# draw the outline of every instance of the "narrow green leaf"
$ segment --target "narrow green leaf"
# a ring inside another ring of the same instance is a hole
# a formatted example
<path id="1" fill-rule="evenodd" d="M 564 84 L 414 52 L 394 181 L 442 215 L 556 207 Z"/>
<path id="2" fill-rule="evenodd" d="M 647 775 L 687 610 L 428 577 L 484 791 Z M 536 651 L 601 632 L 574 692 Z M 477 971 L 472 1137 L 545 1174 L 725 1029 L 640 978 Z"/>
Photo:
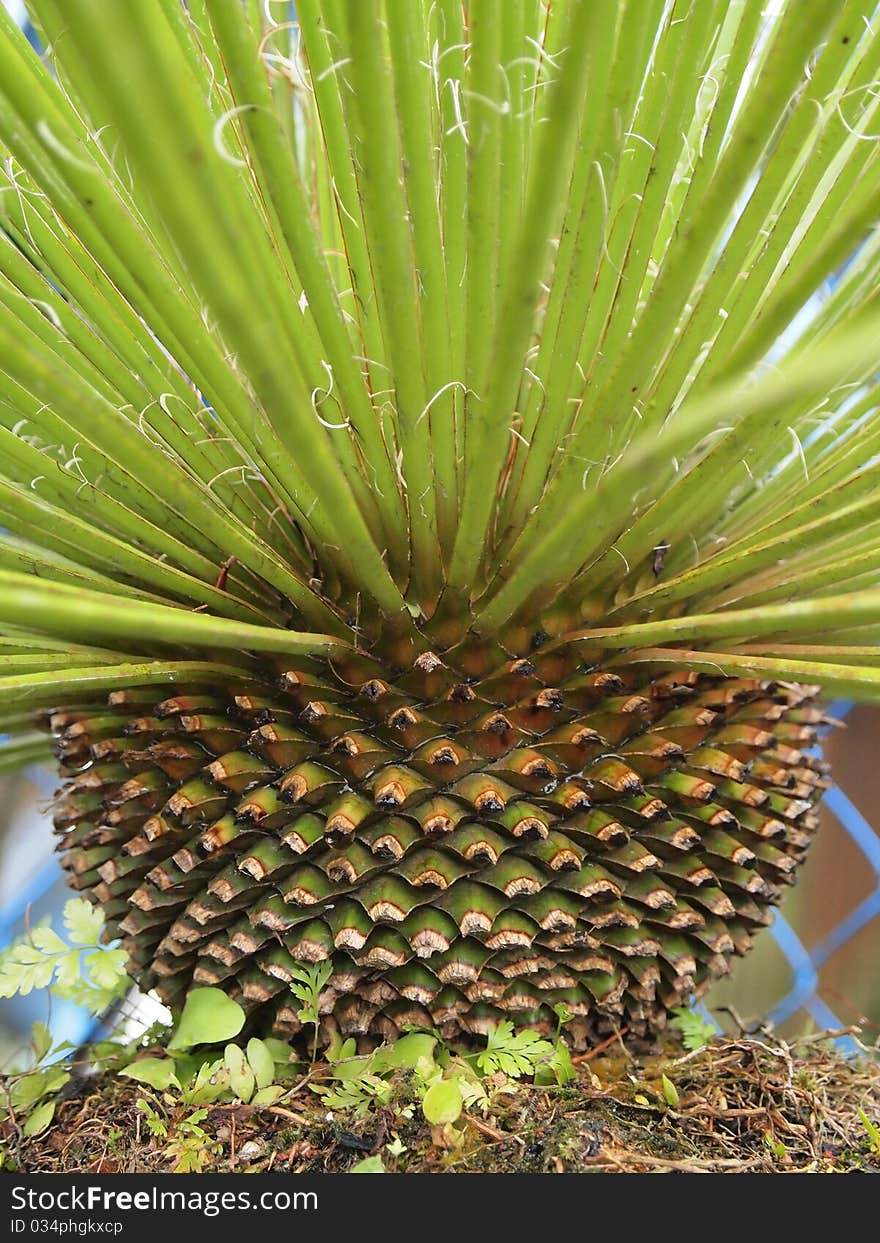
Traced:
<path id="1" fill-rule="evenodd" d="M 79 590 L 60 583 L 38 583 L 24 575 L 0 571 L 0 621 L 56 635 L 103 640 L 119 638 L 137 642 L 145 634 L 153 642 L 212 647 L 284 652 L 289 654 L 327 652 L 348 646 L 344 641 L 331 635 L 287 631 L 219 618 L 162 605 L 115 597 L 104 593 Z"/>
<path id="2" fill-rule="evenodd" d="M 224 1063 L 229 1076 L 229 1085 L 233 1095 L 245 1103 L 251 1100 L 256 1084 L 255 1074 L 244 1052 L 237 1044 L 227 1044 L 224 1053 Z"/>
<path id="3" fill-rule="evenodd" d="M 256 1087 L 261 1090 L 267 1088 L 273 1083 L 275 1075 L 275 1062 L 271 1050 L 264 1041 L 254 1037 L 249 1040 L 246 1049 L 247 1061 L 254 1075 Z"/>
<path id="4" fill-rule="evenodd" d="M 54 1117 L 56 1106 L 55 1100 L 47 1100 L 35 1108 L 28 1116 L 23 1125 L 23 1134 L 28 1138 L 33 1138 L 44 1132 L 50 1125 Z"/>
<path id="5" fill-rule="evenodd" d="M 673 1109 L 679 1108 L 680 1102 L 678 1090 L 671 1080 L 664 1074 L 661 1077 L 661 1082 L 664 1098 L 667 1104 Z"/>

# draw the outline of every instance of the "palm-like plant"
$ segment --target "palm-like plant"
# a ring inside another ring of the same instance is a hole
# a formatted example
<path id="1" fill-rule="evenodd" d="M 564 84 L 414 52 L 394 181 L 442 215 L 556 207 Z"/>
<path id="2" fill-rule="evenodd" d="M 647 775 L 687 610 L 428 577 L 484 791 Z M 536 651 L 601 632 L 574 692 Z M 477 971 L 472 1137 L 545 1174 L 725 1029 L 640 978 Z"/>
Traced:
<path id="1" fill-rule="evenodd" d="M 0 764 L 17 765 L 57 751 L 64 780 L 55 815 L 72 884 L 100 902 L 140 981 L 177 1006 L 193 983 L 219 983 L 253 1012 L 254 1025 L 292 1036 L 300 1025 L 287 983 L 297 962 L 333 962 L 322 1000 L 326 1028 L 384 1038 L 412 1022 L 473 1034 L 503 1016 L 540 1026 L 564 1003 L 580 1042 L 622 1025 L 646 1034 L 745 951 L 808 846 L 825 777 L 814 750 L 818 689 L 876 699 L 880 685 L 880 508 L 878 144 L 880 40 L 870 0 L 601 0 L 297 0 L 296 19 L 275 0 L 165 0 L 152 4 L 32 0 L 47 59 L 43 64 L 0 11 L 0 372 L 0 727 L 10 735 Z M 815 314 L 801 312 L 847 262 Z"/>

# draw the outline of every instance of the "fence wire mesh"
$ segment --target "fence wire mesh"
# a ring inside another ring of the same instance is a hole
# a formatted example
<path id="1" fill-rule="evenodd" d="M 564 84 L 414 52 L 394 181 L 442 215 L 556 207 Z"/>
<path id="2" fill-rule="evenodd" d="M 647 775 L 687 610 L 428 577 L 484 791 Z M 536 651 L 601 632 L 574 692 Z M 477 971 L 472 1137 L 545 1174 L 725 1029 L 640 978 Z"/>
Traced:
<path id="1" fill-rule="evenodd" d="M 825 827 L 830 834 L 833 825 L 845 834 L 857 853 L 857 876 L 869 880 L 869 893 L 835 920 L 830 930 L 814 941 L 809 926 L 799 933 L 800 923 L 779 912 L 771 931 L 776 944 L 790 965 L 791 979 L 789 989 L 770 1010 L 769 1019 L 779 1025 L 803 1010 L 820 1026 L 828 1028 L 840 1027 L 854 1017 L 839 1010 L 841 1001 L 851 1009 L 852 1001 L 839 991 L 829 998 L 825 985 L 826 978 L 833 979 L 834 959 L 865 930 L 872 927 L 876 938 L 874 955 L 865 956 L 866 985 L 871 985 L 872 967 L 880 940 L 880 838 L 843 784 L 845 778 L 841 775 L 824 799 Z M 829 715 L 844 721 L 851 715 L 853 703 L 839 700 L 830 706 Z"/>

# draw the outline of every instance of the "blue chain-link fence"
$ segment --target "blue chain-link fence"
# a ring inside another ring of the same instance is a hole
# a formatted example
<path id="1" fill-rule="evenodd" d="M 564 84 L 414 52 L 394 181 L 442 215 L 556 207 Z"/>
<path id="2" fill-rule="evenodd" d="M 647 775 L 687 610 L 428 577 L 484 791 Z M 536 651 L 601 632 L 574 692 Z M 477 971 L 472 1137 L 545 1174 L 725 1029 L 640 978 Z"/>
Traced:
<path id="1" fill-rule="evenodd" d="M 802 1008 L 823 1026 L 832 1026 L 840 1022 L 821 995 L 819 973 L 837 952 L 880 915 L 880 839 L 841 785 L 836 785 L 826 796 L 824 803 L 826 812 L 831 814 L 857 847 L 873 877 L 873 887 L 869 896 L 848 912 L 812 949 L 808 950 L 790 923 L 782 915 L 778 916 L 772 931 L 777 943 L 791 964 L 793 976 L 790 990 L 771 1012 L 770 1018 L 777 1023 L 784 1021 Z M 849 714 L 853 705 L 849 701 L 832 705 L 832 714 L 842 720 Z"/>
<path id="2" fill-rule="evenodd" d="M 792 1034 L 811 1024 L 826 1030 L 838 1030 L 854 1024 L 864 1027 L 864 1039 L 871 1044 L 880 1036 L 880 926 L 880 837 L 870 821 L 880 819 L 880 808 L 873 785 L 880 777 L 862 763 L 861 752 L 873 753 L 880 730 L 880 714 L 873 710 L 856 708 L 847 700 L 831 703 L 828 715 L 852 726 L 844 731 L 825 731 L 819 747 L 832 762 L 835 784 L 822 801 L 822 826 L 797 886 L 787 897 L 767 937 L 760 938 L 755 951 L 729 980 L 716 987 L 703 1008 L 707 1018 L 720 1007 L 731 1005 L 747 1019 L 762 1018 Z M 840 1043 L 845 1048 L 852 1043 L 842 1036 Z"/>

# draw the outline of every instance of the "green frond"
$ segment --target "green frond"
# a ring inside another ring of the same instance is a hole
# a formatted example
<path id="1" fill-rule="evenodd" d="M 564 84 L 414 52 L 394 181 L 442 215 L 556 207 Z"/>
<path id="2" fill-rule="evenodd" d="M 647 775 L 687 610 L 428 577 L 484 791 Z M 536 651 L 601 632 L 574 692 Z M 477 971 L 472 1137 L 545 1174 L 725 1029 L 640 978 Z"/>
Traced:
<path id="1" fill-rule="evenodd" d="M 875 697 L 876 665 L 869 646 L 880 627 L 880 514 L 876 503 L 880 421 L 880 192 L 880 38 L 870 0 L 733 0 L 464 0 L 300 0 L 296 23 L 272 20 L 272 7 L 221 0 L 109 6 L 101 0 L 32 0 L 33 18 L 49 51 L 41 60 L 3 12 L 0 25 L 0 623 L 24 648 L 0 647 L 2 702 L 41 692 L 32 677 L 116 677 L 109 651 L 145 668 L 216 651 L 299 653 L 366 648 L 388 634 L 409 654 L 532 629 L 561 640 L 582 633 L 643 660 L 755 670 Z"/>

